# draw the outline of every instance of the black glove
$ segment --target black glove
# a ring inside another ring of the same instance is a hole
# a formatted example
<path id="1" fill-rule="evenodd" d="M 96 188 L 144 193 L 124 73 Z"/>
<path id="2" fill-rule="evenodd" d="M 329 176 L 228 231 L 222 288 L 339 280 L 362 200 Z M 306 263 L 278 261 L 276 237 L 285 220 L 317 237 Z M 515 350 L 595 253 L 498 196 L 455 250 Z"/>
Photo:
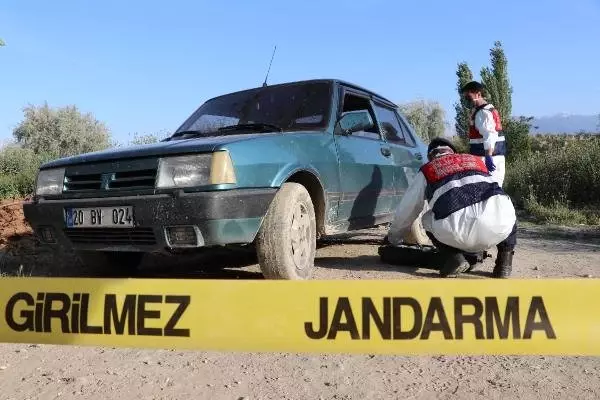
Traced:
<path id="1" fill-rule="evenodd" d="M 486 155 L 485 158 L 485 163 L 487 168 L 489 172 L 493 172 L 496 168 L 495 164 L 494 164 L 492 156 L 488 155 Z"/>

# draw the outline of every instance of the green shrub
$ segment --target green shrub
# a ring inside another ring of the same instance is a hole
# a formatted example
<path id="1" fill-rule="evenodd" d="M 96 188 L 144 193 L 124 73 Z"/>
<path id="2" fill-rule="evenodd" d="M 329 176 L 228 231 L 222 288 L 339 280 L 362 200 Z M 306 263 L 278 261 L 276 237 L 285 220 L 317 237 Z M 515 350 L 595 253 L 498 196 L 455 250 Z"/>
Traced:
<path id="1" fill-rule="evenodd" d="M 13 199 L 20 198 L 21 194 L 18 189 L 14 176 L 0 175 L 0 199 Z"/>
<path id="2" fill-rule="evenodd" d="M 549 213 L 553 213 L 556 219 L 576 221 L 587 221 L 575 223 L 597 223 L 596 214 L 600 204 L 600 137 L 583 139 L 574 137 L 567 137 L 550 139 L 536 138 L 532 140 L 532 150 L 528 155 L 524 155 L 507 164 L 505 188 L 518 206 L 538 215 L 543 219 L 549 221 Z M 580 210 L 592 210 L 584 212 Z"/>
<path id="3" fill-rule="evenodd" d="M 524 208 L 537 222 L 562 225 L 600 225 L 600 211 L 586 208 L 574 209 L 567 204 L 556 200 L 552 205 L 542 205 L 533 195 L 524 201 Z"/>
<path id="4" fill-rule="evenodd" d="M 11 145 L 0 150 L 0 199 L 24 197 L 33 193 L 35 186 L 35 181 L 38 169 L 43 162 L 48 161 L 51 157 L 47 155 L 36 154 L 33 150 Z"/>

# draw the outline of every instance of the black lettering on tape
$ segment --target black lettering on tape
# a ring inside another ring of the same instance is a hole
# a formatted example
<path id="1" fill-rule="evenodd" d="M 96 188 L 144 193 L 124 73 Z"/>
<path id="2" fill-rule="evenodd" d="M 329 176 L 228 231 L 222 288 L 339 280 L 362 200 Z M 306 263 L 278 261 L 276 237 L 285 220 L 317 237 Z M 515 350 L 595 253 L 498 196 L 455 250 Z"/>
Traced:
<path id="1" fill-rule="evenodd" d="M 16 306 L 20 302 L 24 302 L 26 306 L 34 306 L 35 302 L 33 297 L 28 293 L 22 291 L 11 296 L 6 305 L 5 312 L 5 321 L 9 328 L 17 332 L 34 331 L 35 328 L 34 323 L 34 310 L 24 309 L 20 311 L 20 317 L 23 321 L 16 321 L 14 315 Z"/>
<path id="2" fill-rule="evenodd" d="M 393 338 L 396 340 L 405 340 L 417 338 L 421 330 L 423 322 L 423 313 L 420 305 L 418 301 L 411 297 L 393 297 L 393 313 L 394 317 L 393 322 Z M 401 321 L 403 316 L 401 309 L 403 305 L 413 310 L 412 311 L 414 322 L 410 330 L 406 331 L 402 331 Z"/>
<path id="3" fill-rule="evenodd" d="M 110 335 L 114 329 L 117 335 L 124 335 L 127 324 L 127 335 L 139 335 L 181 337 L 190 337 L 190 329 L 178 327 L 181 318 L 191 303 L 191 297 L 183 295 L 170 295 L 165 297 L 164 304 L 175 304 L 176 307 L 163 328 L 153 328 L 147 327 L 147 319 L 161 319 L 161 312 L 157 310 L 151 310 L 147 308 L 147 304 L 154 303 L 163 304 L 163 295 L 143 295 L 127 294 L 120 310 L 117 304 L 116 294 L 105 294 L 103 312 L 103 326 L 93 326 L 89 324 L 90 293 L 76 293 L 71 295 L 66 293 L 48 293 L 42 292 L 35 295 L 25 292 L 20 292 L 11 296 L 7 302 L 4 312 L 4 316 L 7 326 L 14 331 L 18 332 L 31 331 L 51 333 L 53 320 L 59 320 L 61 333 L 105 334 Z"/>
<path id="4" fill-rule="evenodd" d="M 548 314 L 541 296 L 534 296 L 531 300 L 527 316 L 523 335 L 523 339 L 531 339 L 534 330 L 543 330 L 545 333 L 547 338 L 552 339 L 556 339 L 556 335 L 549 318 Z M 535 322 L 536 313 L 540 315 L 540 322 Z"/>
<path id="5" fill-rule="evenodd" d="M 440 297 L 432 297 L 426 314 L 420 339 L 425 340 L 429 339 L 430 333 L 433 331 L 441 331 L 446 340 L 452 339 L 453 337 L 442 302 Z M 436 315 L 439 321 L 440 322 L 433 322 Z"/>
<path id="6" fill-rule="evenodd" d="M 162 295 L 138 295 L 136 322 L 137 322 L 137 335 L 162 336 L 162 332 L 161 328 L 149 328 L 145 326 L 146 319 L 156 319 L 160 318 L 160 311 L 156 310 L 146 310 L 146 303 L 162 303 Z"/>
<path id="7" fill-rule="evenodd" d="M 71 301 L 69 296 L 64 293 L 46 293 L 44 304 L 43 319 L 44 332 L 51 332 L 51 323 L 53 318 L 59 319 L 62 333 L 70 333 L 69 324 L 69 311 L 71 307 Z M 59 308 L 54 310 L 53 306 L 59 303 Z"/>
<path id="8" fill-rule="evenodd" d="M 461 340 L 464 338 L 463 324 L 473 324 L 475 331 L 475 337 L 479 340 L 484 339 L 483 324 L 481 320 L 483 313 L 483 305 L 481 301 L 474 297 L 456 297 L 454 300 L 455 338 Z M 473 306 L 475 310 L 472 315 L 464 314 L 463 310 L 463 306 L 468 306 Z"/>
<path id="9" fill-rule="evenodd" d="M 176 309 L 166 324 L 164 330 L 164 336 L 171 336 L 190 337 L 190 329 L 175 328 L 181 317 L 191 302 L 190 296 L 182 296 L 171 295 L 165 297 L 165 303 L 170 304 L 176 304 L 178 305 Z"/>
<path id="10" fill-rule="evenodd" d="M 315 331 L 313 322 L 304 322 L 305 334 L 311 339 L 323 339 L 326 335 L 328 331 L 328 297 L 319 297 L 319 329 Z"/>
<path id="11" fill-rule="evenodd" d="M 71 333 L 79 333 L 80 317 L 81 319 L 80 312 L 80 306 L 79 301 L 81 300 L 81 296 L 78 292 L 73 297 L 71 304 L 71 316 L 70 320 L 71 326 Z"/>
<path id="12" fill-rule="evenodd" d="M 103 330 L 101 326 L 92 326 L 88 325 L 89 309 L 90 293 L 82 293 L 81 308 L 80 332 L 88 334 L 103 334 Z"/>
<path id="13" fill-rule="evenodd" d="M 338 331 L 345 331 L 349 332 L 352 339 L 355 340 L 360 339 L 360 337 L 356 323 L 348 297 L 342 297 L 338 299 L 327 338 L 331 340 L 336 338 Z M 346 322 L 342 322 L 343 317 Z"/>
<path id="14" fill-rule="evenodd" d="M 486 333 L 487 339 L 494 339 L 494 326 L 497 325 L 498 329 L 498 337 L 501 339 L 508 339 L 510 325 L 512 325 L 512 339 L 521 339 L 520 329 L 519 308 L 519 297 L 507 297 L 507 302 L 502 322 L 497 297 L 485 297 L 485 304 L 486 326 Z"/>
<path id="15" fill-rule="evenodd" d="M 116 335 L 123 335 L 125 330 L 125 325 L 127 325 L 128 331 L 128 335 L 136 335 L 136 322 L 136 295 L 126 294 L 121 313 L 118 310 L 116 296 L 115 294 L 105 294 L 104 311 L 104 334 L 112 334 L 112 326 L 114 326 Z"/>
<path id="16" fill-rule="evenodd" d="M 383 298 L 383 317 L 380 315 L 371 298 L 366 297 L 362 299 L 362 339 L 370 339 L 371 318 L 372 318 L 382 338 L 387 340 L 391 339 L 391 328 L 392 324 L 391 311 L 391 300 L 388 296 Z"/>
<path id="17" fill-rule="evenodd" d="M 37 296 L 37 301 L 35 305 L 35 331 L 39 333 L 43 332 L 43 311 L 44 305 L 45 293 L 38 293 Z"/>

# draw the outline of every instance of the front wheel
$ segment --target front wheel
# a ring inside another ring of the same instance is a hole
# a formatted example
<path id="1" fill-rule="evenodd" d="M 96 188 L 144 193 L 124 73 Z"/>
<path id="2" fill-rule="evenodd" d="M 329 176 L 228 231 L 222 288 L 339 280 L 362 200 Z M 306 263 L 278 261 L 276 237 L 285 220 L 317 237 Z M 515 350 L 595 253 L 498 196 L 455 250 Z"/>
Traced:
<path id="1" fill-rule="evenodd" d="M 300 184 L 288 182 L 282 185 L 269 208 L 256 238 L 256 248 L 258 260 L 263 276 L 267 279 L 307 280 L 312 276 L 316 251 L 316 221 L 313 203 L 307 190 Z"/>

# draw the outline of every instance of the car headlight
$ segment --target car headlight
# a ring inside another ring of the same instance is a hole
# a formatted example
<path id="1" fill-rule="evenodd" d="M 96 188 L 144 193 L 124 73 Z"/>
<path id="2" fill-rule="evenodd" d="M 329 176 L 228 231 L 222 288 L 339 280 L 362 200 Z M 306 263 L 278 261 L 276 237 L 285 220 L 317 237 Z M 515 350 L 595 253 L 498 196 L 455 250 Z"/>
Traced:
<path id="1" fill-rule="evenodd" d="M 36 189 L 36 195 L 40 196 L 47 195 L 57 195 L 61 194 L 63 190 L 65 170 L 63 167 L 59 169 L 53 169 L 43 170 L 39 171 L 37 178 Z"/>
<path id="2" fill-rule="evenodd" d="M 179 188 L 218 184 L 225 184 L 236 183 L 232 160 L 228 152 L 224 151 L 220 151 L 210 154 L 204 154 L 170 157 L 162 158 L 159 163 L 158 177 L 156 187 L 160 189 L 169 188 Z"/>

